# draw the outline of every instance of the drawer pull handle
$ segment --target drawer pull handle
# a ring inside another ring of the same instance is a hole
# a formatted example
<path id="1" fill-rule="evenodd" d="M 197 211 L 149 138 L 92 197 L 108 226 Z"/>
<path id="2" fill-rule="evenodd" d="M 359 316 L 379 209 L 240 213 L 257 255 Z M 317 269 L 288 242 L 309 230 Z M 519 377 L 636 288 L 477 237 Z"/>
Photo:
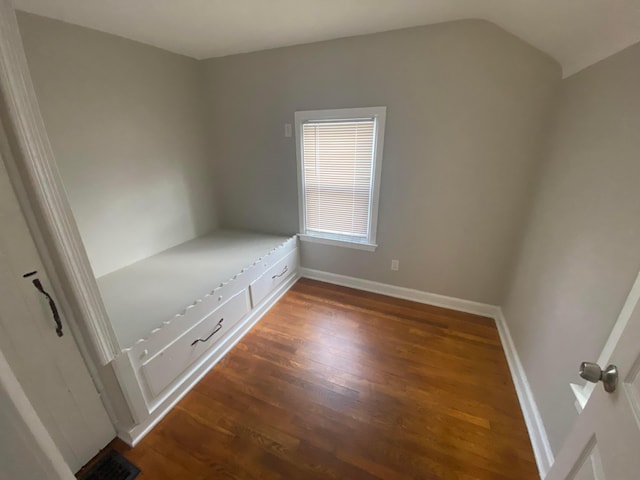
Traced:
<path id="1" fill-rule="evenodd" d="M 276 279 L 277 278 L 281 277 L 287 273 L 288 271 L 288 267 L 289 266 L 285 265 L 281 273 L 272 276 L 272 280 Z"/>
<path id="2" fill-rule="evenodd" d="M 224 318 L 222 318 L 217 324 L 214 330 L 210 335 L 203 339 L 199 338 L 192 342 L 191 345 L 192 346 L 196 345 L 199 342 L 206 342 L 212 338 L 222 327 L 222 325 Z"/>
<path id="3" fill-rule="evenodd" d="M 36 289 L 46 297 L 48 301 L 56 327 L 56 333 L 58 337 L 63 337 L 63 328 L 58 310 L 55 302 L 49 293 L 45 291 L 40 280 L 36 277 L 32 282 Z M 34 271 L 23 275 L 24 278 L 34 275 L 38 272 Z"/>

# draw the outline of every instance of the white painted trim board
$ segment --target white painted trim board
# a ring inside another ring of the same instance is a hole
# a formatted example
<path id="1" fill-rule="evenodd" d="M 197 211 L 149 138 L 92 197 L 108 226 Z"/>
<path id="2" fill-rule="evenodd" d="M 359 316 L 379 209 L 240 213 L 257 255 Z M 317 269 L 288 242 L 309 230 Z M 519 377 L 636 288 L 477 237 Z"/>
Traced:
<path id="1" fill-rule="evenodd" d="M 554 461 L 554 457 L 548 439 L 536 402 L 501 308 L 498 306 L 387 284 L 323 271 L 300 267 L 299 271 L 302 277 L 389 296 L 492 318 L 495 322 L 507 361 L 529 435 L 534 453 L 538 470 L 541 478 L 545 477 Z"/>
<path id="2" fill-rule="evenodd" d="M 302 277 L 321 281 L 332 284 L 344 286 L 356 289 L 403 299 L 464 312 L 494 318 L 497 307 L 492 305 L 422 291 L 343 275 L 301 267 L 300 266 L 299 271 Z"/>
<path id="3" fill-rule="evenodd" d="M 501 308 L 497 306 L 495 321 L 511 373 L 531 442 L 538 470 L 541 478 L 545 478 L 554 461 L 554 457 L 543 422 L 532 391 Z"/>

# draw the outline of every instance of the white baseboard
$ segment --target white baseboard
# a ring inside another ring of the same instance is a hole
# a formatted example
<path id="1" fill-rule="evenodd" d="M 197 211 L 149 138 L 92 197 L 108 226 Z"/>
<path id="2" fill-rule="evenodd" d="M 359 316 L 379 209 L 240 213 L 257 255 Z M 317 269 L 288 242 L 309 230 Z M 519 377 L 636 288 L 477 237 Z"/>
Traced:
<path id="1" fill-rule="evenodd" d="M 305 268 L 300 268 L 299 270 L 302 277 L 371 292 L 431 305 L 493 318 L 498 307 L 491 305 L 468 300 L 431 293 L 408 288 L 391 285 L 323 271 Z"/>
<path id="2" fill-rule="evenodd" d="M 497 306 L 397 286 L 306 268 L 300 268 L 300 273 L 302 277 L 403 299 L 493 318 L 496 324 L 511 374 L 532 445 L 540 477 L 544 478 L 553 463 L 554 458 L 543 423 L 523 367 L 520 360 L 501 308 Z"/>
<path id="3" fill-rule="evenodd" d="M 554 456 L 549 443 L 547 434 L 534 397 L 526 375 L 501 308 L 498 307 L 495 318 L 496 324 L 511 373 L 532 445 L 540 477 L 544 479 L 554 461 Z"/>
<path id="4" fill-rule="evenodd" d="M 130 446 L 135 447 L 169 412 L 221 359 L 227 354 L 300 278 L 299 274 L 293 276 L 274 291 L 259 307 L 254 310 L 240 323 L 236 329 L 223 344 L 212 353 L 205 363 L 193 371 L 180 389 L 170 396 L 160 405 L 141 423 L 129 429 L 118 429 L 118 437 Z"/>

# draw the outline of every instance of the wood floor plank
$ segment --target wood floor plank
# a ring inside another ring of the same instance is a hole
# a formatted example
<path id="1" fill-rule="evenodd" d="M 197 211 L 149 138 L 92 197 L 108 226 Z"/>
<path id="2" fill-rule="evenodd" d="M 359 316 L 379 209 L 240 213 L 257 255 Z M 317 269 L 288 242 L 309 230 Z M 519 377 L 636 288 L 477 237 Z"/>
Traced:
<path id="1" fill-rule="evenodd" d="M 199 382 L 140 444 L 131 450 L 118 440 L 114 445 L 144 471 L 141 479 L 183 478 L 204 479 L 338 479 L 359 480 L 392 479 L 525 480 L 538 478 L 532 450 L 497 330 L 492 319 L 304 279 L 290 290 L 233 350 Z"/>

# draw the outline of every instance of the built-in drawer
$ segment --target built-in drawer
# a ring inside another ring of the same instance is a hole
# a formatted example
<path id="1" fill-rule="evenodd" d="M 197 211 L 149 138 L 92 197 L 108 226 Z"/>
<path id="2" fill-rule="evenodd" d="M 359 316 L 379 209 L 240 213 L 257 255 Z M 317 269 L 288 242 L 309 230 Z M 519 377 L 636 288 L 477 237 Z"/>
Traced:
<path id="1" fill-rule="evenodd" d="M 157 396 L 199 358 L 211 349 L 224 338 L 228 331 L 249 312 L 250 308 L 247 296 L 247 289 L 238 293 L 213 311 L 200 322 L 147 361 L 142 364 L 141 369 L 142 374 L 152 395 Z"/>
<path id="2" fill-rule="evenodd" d="M 269 268 L 264 274 L 250 284 L 251 303 L 254 309 L 267 295 L 285 281 L 297 270 L 298 262 L 298 251 L 295 249 L 288 254 Z"/>

